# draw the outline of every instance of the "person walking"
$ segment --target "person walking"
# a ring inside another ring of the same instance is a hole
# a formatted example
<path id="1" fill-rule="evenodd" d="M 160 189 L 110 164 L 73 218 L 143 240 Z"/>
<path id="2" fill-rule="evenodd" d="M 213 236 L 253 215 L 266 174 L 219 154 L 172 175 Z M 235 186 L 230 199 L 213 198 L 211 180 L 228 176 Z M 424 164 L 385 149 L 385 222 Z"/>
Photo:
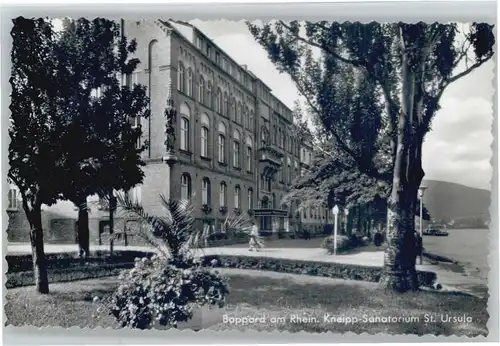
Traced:
<path id="1" fill-rule="evenodd" d="M 259 234 L 259 230 L 257 225 L 254 220 L 253 222 L 252 220 L 252 225 L 250 233 L 249 246 L 249 251 L 253 251 L 255 249 L 258 253 L 262 247 L 263 249 L 263 241 Z"/>

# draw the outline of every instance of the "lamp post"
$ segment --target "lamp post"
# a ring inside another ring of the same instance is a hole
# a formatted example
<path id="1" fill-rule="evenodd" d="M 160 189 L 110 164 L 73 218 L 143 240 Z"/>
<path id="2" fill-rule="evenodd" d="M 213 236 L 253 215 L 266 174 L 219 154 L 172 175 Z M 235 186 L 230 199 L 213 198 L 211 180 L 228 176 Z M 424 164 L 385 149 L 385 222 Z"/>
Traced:
<path id="1" fill-rule="evenodd" d="M 419 234 L 420 232 L 420 240 L 423 244 L 423 199 L 425 191 L 428 187 L 421 185 L 418 190 L 418 194 L 420 205 L 419 211 L 420 217 Z M 419 261 L 421 265 L 423 261 L 422 255 L 423 247 L 419 249 Z"/>
<path id="2" fill-rule="evenodd" d="M 423 198 L 425 191 L 428 188 L 425 186 L 420 186 L 418 192 L 418 194 L 420 206 L 419 210 L 420 214 L 420 226 L 419 233 L 420 231 L 420 236 L 423 236 Z"/>
<path id="3" fill-rule="evenodd" d="M 338 224 L 338 217 L 339 209 L 337 205 L 336 205 L 332 208 L 332 212 L 334 216 L 334 255 L 336 255 L 337 247 L 337 242 Z"/>
<path id="4" fill-rule="evenodd" d="M 346 208 L 344 209 L 345 219 L 344 231 L 347 236 L 348 217 L 349 213 L 349 212 L 348 208 Z"/>

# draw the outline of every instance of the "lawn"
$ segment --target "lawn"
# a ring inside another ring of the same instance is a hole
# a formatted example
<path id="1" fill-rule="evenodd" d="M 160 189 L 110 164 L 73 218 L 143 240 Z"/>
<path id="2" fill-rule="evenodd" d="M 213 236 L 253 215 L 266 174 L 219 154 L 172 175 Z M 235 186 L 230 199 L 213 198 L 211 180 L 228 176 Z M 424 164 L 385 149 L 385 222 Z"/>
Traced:
<path id="1" fill-rule="evenodd" d="M 247 330 L 251 328 L 260 331 L 270 331 L 345 332 L 366 333 L 463 335 L 472 336 L 487 334 L 486 324 L 488 319 L 487 300 L 469 296 L 425 291 L 401 295 L 381 291 L 376 284 L 371 283 L 278 273 L 240 270 L 222 270 L 229 280 L 230 293 L 225 314 L 229 317 L 266 317 L 265 323 L 256 323 L 249 325 L 238 325 L 222 322 L 209 328 L 215 330 Z M 33 286 L 8 290 L 5 311 L 9 324 L 18 325 L 80 327 L 116 327 L 114 320 L 109 316 L 92 317 L 96 314 L 96 306 L 91 302 L 94 296 L 106 296 L 118 285 L 115 277 L 96 280 L 91 280 L 51 285 L 51 294 L 44 296 L 35 295 Z M 394 323 L 383 321 L 365 321 L 365 319 L 376 317 L 398 318 L 402 316 L 412 317 L 413 321 Z M 472 320 L 468 322 L 455 321 L 443 322 L 440 317 L 463 317 L 464 315 Z M 332 317 L 345 317 L 341 322 L 335 322 Z M 292 316 L 300 317 L 293 322 Z M 347 323 L 346 318 L 350 318 L 352 322 Z M 284 318 L 278 322 L 277 317 Z"/>

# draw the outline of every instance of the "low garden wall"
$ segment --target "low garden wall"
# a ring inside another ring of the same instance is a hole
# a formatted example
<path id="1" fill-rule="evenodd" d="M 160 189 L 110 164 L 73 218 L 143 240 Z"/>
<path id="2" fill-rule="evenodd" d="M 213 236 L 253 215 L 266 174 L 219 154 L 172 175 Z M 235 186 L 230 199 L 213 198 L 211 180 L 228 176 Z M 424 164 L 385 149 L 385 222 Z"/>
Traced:
<path id="1" fill-rule="evenodd" d="M 264 257 L 222 255 L 207 255 L 202 258 L 203 265 L 208 266 L 231 268 L 248 269 L 263 270 L 296 274 L 327 277 L 334 278 L 356 280 L 374 282 L 378 282 L 383 272 L 383 268 L 331 262 L 322 262 Z M 428 271 L 417 271 L 418 278 L 420 286 L 432 287 L 437 279 L 436 273 Z"/>

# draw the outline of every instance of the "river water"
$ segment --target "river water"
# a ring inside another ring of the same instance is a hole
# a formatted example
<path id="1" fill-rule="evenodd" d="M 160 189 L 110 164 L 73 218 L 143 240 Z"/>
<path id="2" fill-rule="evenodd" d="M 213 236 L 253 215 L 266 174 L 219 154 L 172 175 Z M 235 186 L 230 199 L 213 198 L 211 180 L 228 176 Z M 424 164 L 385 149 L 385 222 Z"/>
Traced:
<path id="1" fill-rule="evenodd" d="M 440 255 L 458 261 L 467 274 L 478 278 L 482 282 L 486 284 L 489 271 L 488 260 L 490 242 L 489 241 L 489 229 L 448 229 L 449 233 L 449 237 L 427 236 L 423 236 L 423 244 L 425 251 L 433 254 Z"/>

